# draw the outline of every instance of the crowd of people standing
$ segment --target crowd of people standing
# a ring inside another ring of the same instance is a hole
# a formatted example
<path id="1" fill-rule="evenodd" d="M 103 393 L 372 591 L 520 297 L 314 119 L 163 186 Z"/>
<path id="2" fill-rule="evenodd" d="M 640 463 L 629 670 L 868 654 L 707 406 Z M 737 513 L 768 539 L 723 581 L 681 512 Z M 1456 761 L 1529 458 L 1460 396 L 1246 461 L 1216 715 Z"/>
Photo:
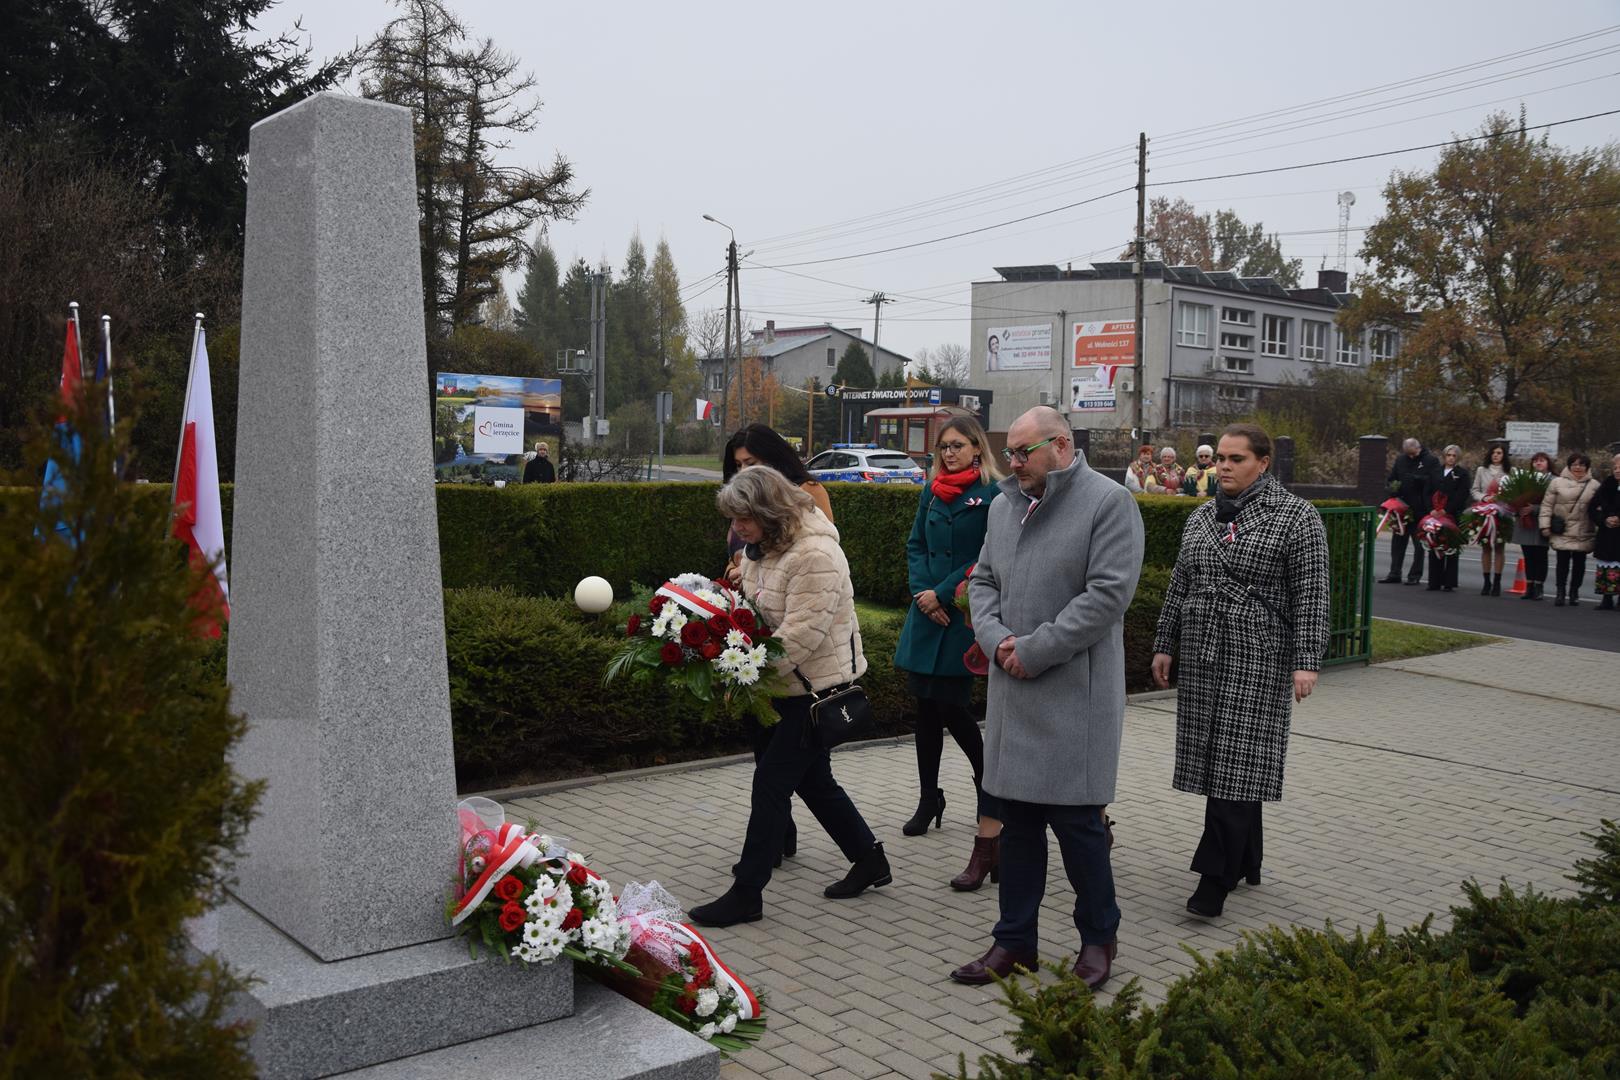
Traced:
<path id="1" fill-rule="evenodd" d="M 1048 832 L 1055 836 L 1074 898 L 1075 975 L 1094 989 L 1110 978 L 1122 917 L 1115 893 L 1110 853 L 1125 704 L 1124 617 L 1142 567 L 1143 519 L 1128 491 L 1088 466 L 1062 413 L 1040 405 L 1013 422 L 999 463 L 979 422 L 965 415 L 941 426 L 906 547 L 912 600 L 894 659 L 915 699 L 918 805 L 901 834 L 918 837 L 943 820 L 947 799 L 938 775 L 947 732 L 971 763 L 977 829 L 967 868 L 944 886 L 966 891 L 999 879 L 998 911 L 987 951 L 950 971 L 953 981 L 979 985 L 1037 965 L 1038 915 L 1047 884 Z M 1271 439 L 1257 427 L 1235 424 L 1185 472 L 1169 456 L 1153 466 L 1150 446 L 1136 484 L 1214 496 L 1189 515 L 1155 641 L 1153 676 L 1163 686 L 1180 664 L 1173 787 L 1206 797 L 1204 834 L 1193 847 L 1190 870 L 1199 877 L 1185 908 L 1197 917 L 1218 918 L 1233 888 L 1262 881 L 1261 804 L 1280 799 L 1291 706 L 1313 690 L 1327 641 L 1327 547 L 1320 515 L 1270 477 Z M 758 607 L 786 649 L 779 670 L 801 693 L 775 699 L 776 724 L 757 726 L 750 817 L 730 889 L 689 912 L 700 925 L 725 926 L 761 919 L 772 870 L 797 851 L 790 801 L 797 794 L 845 855 L 849 871 L 823 891 L 830 899 L 849 899 L 894 880 L 883 845 L 833 773 L 830 755 L 817 736 L 813 710 L 827 695 L 847 693 L 866 669 L 850 576 L 826 497 L 779 435 L 756 424 L 728 442 L 717 509 L 731 521 L 726 578 Z M 984 733 L 968 710 L 977 675 L 988 678 Z"/>
<path id="2" fill-rule="evenodd" d="M 1592 588 L 1599 598 L 1598 610 L 1616 610 L 1620 586 L 1620 454 L 1615 455 L 1607 479 L 1597 480 L 1588 454 L 1571 452 L 1559 467 L 1546 452 L 1536 452 L 1523 467 L 1537 476 L 1545 491 L 1539 500 L 1517 510 L 1509 524 L 1490 532 L 1482 530 L 1473 543 L 1481 548 L 1482 596 L 1501 596 L 1509 542 L 1519 548 L 1524 565 L 1524 601 L 1542 601 L 1550 570 L 1554 583 L 1554 607 L 1578 605 L 1589 554 L 1594 561 Z M 1490 444 L 1471 473 L 1459 446 L 1447 445 L 1438 457 L 1413 438 L 1406 439 L 1388 474 L 1389 494 L 1410 509 L 1403 525 L 1392 532 L 1390 567 L 1382 583 L 1422 585 L 1426 560 L 1429 590 L 1448 592 L 1458 589 L 1460 549 L 1424 550 L 1418 524 L 1429 511 L 1442 511 L 1455 523 L 1472 507 L 1492 501 L 1515 470 L 1503 443 Z"/>

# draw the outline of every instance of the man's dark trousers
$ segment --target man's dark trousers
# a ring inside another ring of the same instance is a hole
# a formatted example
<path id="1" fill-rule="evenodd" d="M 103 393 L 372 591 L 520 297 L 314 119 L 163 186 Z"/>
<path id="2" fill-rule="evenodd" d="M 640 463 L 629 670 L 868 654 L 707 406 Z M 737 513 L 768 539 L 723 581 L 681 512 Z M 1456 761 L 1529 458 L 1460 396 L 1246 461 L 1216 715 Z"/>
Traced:
<path id="1" fill-rule="evenodd" d="M 1412 565 L 1407 579 L 1414 582 L 1420 581 L 1423 574 L 1424 552 L 1416 537 L 1409 533 L 1394 533 L 1391 538 L 1391 562 L 1388 578 L 1400 578 L 1405 554 L 1409 544 L 1412 549 Z"/>
<path id="2" fill-rule="evenodd" d="M 1048 826 L 1057 837 L 1065 869 L 1075 895 L 1075 922 L 1083 945 L 1105 945 L 1114 941 L 1121 916 L 1117 907 L 1102 806 L 1052 805 L 1003 800 L 1000 860 L 1000 920 L 992 933 L 996 942 L 1009 951 L 1034 951 L 1038 944 L 1038 914 L 1046 883 L 1048 860 Z"/>

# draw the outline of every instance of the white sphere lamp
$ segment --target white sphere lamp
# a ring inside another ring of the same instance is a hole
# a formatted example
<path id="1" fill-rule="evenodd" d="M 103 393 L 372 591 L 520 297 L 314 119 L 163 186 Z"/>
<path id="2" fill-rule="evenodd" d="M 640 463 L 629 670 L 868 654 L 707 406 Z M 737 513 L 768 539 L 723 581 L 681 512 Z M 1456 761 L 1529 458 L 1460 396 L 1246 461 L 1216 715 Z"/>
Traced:
<path id="1" fill-rule="evenodd" d="M 574 593 L 574 601 L 580 610 L 589 614 L 599 614 L 609 609 L 613 602 L 613 590 L 611 584 L 605 579 L 599 576 L 588 576 L 577 584 Z"/>

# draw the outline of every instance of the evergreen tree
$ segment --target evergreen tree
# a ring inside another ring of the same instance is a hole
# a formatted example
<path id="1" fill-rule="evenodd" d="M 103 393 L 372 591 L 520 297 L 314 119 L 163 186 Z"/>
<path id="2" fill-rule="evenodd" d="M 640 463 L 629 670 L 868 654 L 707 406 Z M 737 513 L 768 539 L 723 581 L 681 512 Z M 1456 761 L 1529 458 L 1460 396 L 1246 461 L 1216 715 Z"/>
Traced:
<path id="1" fill-rule="evenodd" d="M 611 290 L 607 312 L 607 345 L 608 365 L 606 383 L 609 410 L 648 399 L 663 386 L 662 359 L 658 352 L 656 317 L 651 278 L 644 247 L 638 235 L 633 235 L 628 245 L 624 266 Z"/>
<path id="2" fill-rule="evenodd" d="M 877 382 L 868 354 L 861 343 L 857 341 L 851 341 L 842 354 L 835 370 L 834 382 L 852 389 L 869 389 L 875 387 Z"/>
<path id="3" fill-rule="evenodd" d="M 558 303 L 546 324 L 546 334 L 556 343 L 555 350 L 569 353 L 569 367 L 579 367 L 579 358 L 572 354 L 590 348 L 591 336 L 590 268 L 583 259 L 576 259 L 570 266 L 559 291 Z M 585 376 L 562 376 L 564 418 L 578 420 L 584 416 L 589 404 L 590 378 Z M 554 364 L 555 351 L 547 362 Z"/>
<path id="4" fill-rule="evenodd" d="M 167 529 L 168 507 L 161 492 L 115 480 L 113 463 L 127 448 L 127 420 L 116 442 L 104 436 L 94 388 L 89 386 L 71 417 L 84 442 L 78 461 L 54 449 L 66 485 L 61 500 L 11 502 L 0 526 L 0 740 L 10 764 L 0 796 L 0 1067 L 2 1076 L 252 1076 L 245 1027 L 227 1022 L 227 1009 L 244 982 L 213 959 L 186 956 L 184 925 L 221 900 L 260 789 L 232 772 L 229 757 L 246 724 L 232 709 L 223 673 L 224 643 L 198 634 L 197 592 L 212 571 L 189 563 Z M 30 449 L 31 472 L 37 476 L 52 438 L 37 437 Z"/>
<path id="5" fill-rule="evenodd" d="M 554 364 L 555 351 L 563 347 L 556 336 L 558 308 L 561 302 L 558 261 L 547 240 L 541 235 L 527 260 L 524 278 L 517 295 L 515 319 L 518 330 L 549 362 Z"/>

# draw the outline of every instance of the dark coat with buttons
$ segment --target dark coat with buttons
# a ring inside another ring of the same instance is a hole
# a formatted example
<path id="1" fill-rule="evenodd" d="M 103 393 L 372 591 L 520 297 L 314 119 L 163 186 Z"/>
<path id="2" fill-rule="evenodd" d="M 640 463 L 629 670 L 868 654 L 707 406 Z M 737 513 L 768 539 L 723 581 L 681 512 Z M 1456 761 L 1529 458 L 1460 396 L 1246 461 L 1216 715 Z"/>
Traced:
<path id="1" fill-rule="evenodd" d="M 909 591 L 914 596 L 925 590 L 933 590 L 951 618 L 948 627 L 931 621 L 913 602 L 901 633 L 894 661 L 896 668 L 924 675 L 968 678 L 971 674 L 961 660 L 975 639 L 954 599 L 956 590 L 977 557 L 983 543 L 990 504 L 1000 493 L 994 482 L 981 482 L 948 503 L 935 495 L 929 486 L 924 486 L 907 544 Z"/>
<path id="2" fill-rule="evenodd" d="M 1329 637 L 1329 565 L 1324 525 L 1317 509 L 1290 493 L 1268 473 L 1261 476 L 1258 489 L 1230 526 L 1216 521 L 1214 500 L 1190 513 L 1155 635 L 1154 651 L 1178 656 L 1175 768 L 1173 785 L 1177 790 L 1229 800 L 1275 801 L 1281 798 L 1293 694 L 1293 671 L 1319 671 Z"/>

